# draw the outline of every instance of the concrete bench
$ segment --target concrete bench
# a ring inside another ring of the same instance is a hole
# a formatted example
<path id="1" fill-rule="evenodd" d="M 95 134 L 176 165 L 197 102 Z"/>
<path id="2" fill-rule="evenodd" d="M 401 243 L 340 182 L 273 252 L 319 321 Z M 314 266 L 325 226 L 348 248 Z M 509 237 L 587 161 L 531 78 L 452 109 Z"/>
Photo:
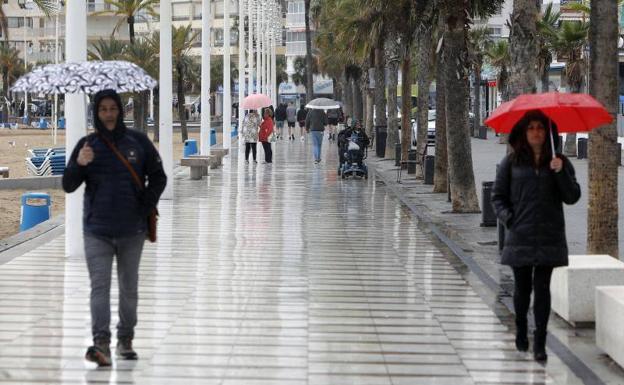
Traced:
<path id="1" fill-rule="evenodd" d="M 3 178 L 9 178 L 9 168 L 7 167 L 0 167 L 0 176 L 1 174 Z"/>
<path id="2" fill-rule="evenodd" d="M 569 323 L 575 326 L 585 323 L 593 323 L 595 319 L 595 296 L 594 291 L 597 286 L 624 285 L 624 263 L 607 255 L 569 255 L 569 266 L 554 269 L 551 284 L 551 298 L 552 310 Z"/>
<path id="3" fill-rule="evenodd" d="M 624 367 L 624 328 L 621 326 L 624 325 L 624 286 L 598 286 L 595 292 L 595 301 L 596 307 L 595 311 L 596 343 L 597 347 L 607 354 L 622 367 Z"/>
<path id="4" fill-rule="evenodd" d="M 210 150 L 210 154 L 211 156 L 215 156 L 216 161 L 216 165 L 213 167 L 218 167 L 222 166 L 222 160 L 224 156 L 225 156 L 229 153 L 229 149 L 226 149 L 218 147 L 212 147 Z"/>
<path id="5" fill-rule="evenodd" d="M 186 158 L 182 158 L 180 162 L 181 165 L 190 167 L 190 176 L 192 180 L 201 180 L 203 176 L 208 175 L 208 169 L 210 165 L 211 158 L 202 156 L 191 156 Z"/>

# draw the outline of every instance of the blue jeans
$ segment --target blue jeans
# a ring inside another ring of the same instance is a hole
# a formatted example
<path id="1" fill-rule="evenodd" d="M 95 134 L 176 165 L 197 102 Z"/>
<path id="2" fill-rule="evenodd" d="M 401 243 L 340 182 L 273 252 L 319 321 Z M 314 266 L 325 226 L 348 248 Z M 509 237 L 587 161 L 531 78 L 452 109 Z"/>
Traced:
<path id="1" fill-rule="evenodd" d="M 324 132 L 322 131 L 311 131 L 310 133 L 312 138 L 313 150 L 314 159 L 317 161 L 321 161 L 321 152 Z"/>
<path id="2" fill-rule="evenodd" d="M 110 295 L 113 258 L 117 256 L 117 271 L 119 287 L 119 322 L 117 326 L 117 338 L 133 338 L 137 321 L 138 287 L 139 264 L 145 238 L 145 233 L 125 237 L 113 238 L 84 233 L 84 237 L 86 260 L 91 283 L 90 303 L 93 339 L 110 339 L 111 335 L 109 326 L 111 317 L 110 304 Z"/>

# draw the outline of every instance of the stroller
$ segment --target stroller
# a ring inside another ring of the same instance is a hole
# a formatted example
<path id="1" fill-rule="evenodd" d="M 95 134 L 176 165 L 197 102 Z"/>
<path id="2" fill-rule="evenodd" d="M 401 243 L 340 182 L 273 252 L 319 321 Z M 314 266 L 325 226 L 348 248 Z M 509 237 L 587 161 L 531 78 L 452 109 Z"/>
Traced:
<path id="1" fill-rule="evenodd" d="M 338 145 L 340 162 L 338 168 L 338 174 L 344 179 L 350 175 L 363 177 L 368 180 L 368 169 L 364 161 L 367 157 L 367 148 L 370 142 L 366 134 L 357 125 L 355 129 L 347 129 L 339 133 L 338 138 Z"/>

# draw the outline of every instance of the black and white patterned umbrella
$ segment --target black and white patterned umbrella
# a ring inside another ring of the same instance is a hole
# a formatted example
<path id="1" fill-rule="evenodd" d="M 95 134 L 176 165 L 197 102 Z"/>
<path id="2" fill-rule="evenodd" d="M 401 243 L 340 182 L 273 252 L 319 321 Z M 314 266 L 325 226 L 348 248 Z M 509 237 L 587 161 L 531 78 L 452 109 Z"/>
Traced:
<path id="1" fill-rule="evenodd" d="M 158 83 L 136 64 L 125 61 L 89 61 L 83 62 L 52 64 L 37 67 L 31 72 L 19 78 L 10 89 L 15 92 L 26 92 L 40 94 L 67 94 L 78 93 L 93 94 L 106 89 L 111 89 L 120 93 L 145 91 L 155 87 Z"/>

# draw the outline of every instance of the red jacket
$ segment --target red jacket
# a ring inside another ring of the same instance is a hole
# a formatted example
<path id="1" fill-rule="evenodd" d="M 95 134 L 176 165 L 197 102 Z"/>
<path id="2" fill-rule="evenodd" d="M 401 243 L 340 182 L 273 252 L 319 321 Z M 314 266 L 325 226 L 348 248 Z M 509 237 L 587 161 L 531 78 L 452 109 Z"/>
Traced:
<path id="1" fill-rule="evenodd" d="M 259 137 L 259 141 L 262 142 L 267 142 L 269 141 L 269 137 L 273 131 L 274 124 L 272 118 L 268 117 L 263 120 L 260 126 Z"/>

